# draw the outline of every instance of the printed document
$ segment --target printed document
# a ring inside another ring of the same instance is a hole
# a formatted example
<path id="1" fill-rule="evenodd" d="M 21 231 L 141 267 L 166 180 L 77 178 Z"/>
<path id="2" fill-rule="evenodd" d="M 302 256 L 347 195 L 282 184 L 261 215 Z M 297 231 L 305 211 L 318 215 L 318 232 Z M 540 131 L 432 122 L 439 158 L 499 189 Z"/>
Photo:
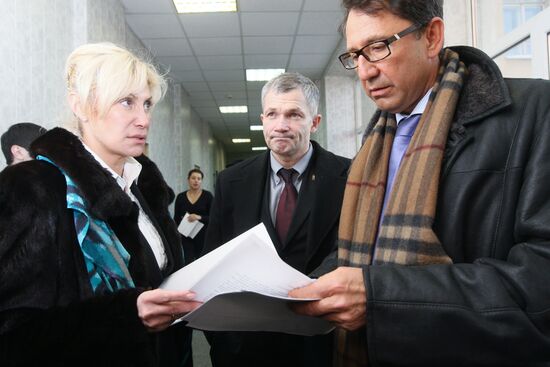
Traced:
<path id="1" fill-rule="evenodd" d="M 160 288 L 176 290 L 193 290 L 196 294 L 196 299 L 205 303 L 181 319 L 188 322 L 187 326 L 203 330 L 228 331 L 272 331 L 303 335 L 313 335 L 329 333 L 334 327 L 330 323 L 322 319 L 308 316 L 299 315 L 290 310 L 289 303 L 311 301 L 311 299 L 297 299 L 288 297 L 288 292 L 295 288 L 304 286 L 314 281 L 287 264 L 279 257 L 264 225 L 261 223 L 173 274 L 164 281 Z"/>

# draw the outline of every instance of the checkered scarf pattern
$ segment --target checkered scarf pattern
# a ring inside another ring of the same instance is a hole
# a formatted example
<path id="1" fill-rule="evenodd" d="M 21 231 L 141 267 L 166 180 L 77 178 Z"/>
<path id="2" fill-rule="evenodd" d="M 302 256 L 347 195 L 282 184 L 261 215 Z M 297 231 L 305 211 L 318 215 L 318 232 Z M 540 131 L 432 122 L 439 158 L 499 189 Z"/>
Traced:
<path id="1" fill-rule="evenodd" d="M 426 109 L 419 122 L 396 175 L 382 222 L 379 224 L 385 192 L 389 158 L 397 126 L 395 115 L 382 111 L 378 120 L 367 136 L 364 144 L 352 163 L 346 186 L 340 219 L 338 257 L 340 266 L 359 267 L 372 264 L 377 265 L 389 264 L 410 265 L 441 264 L 452 263 L 432 229 L 435 213 L 441 167 L 446 141 L 467 69 L 456 52 L 446 49 L 442 52 L 438 80 L 432 91 Z M 338 329 L 336 347 L 336 366 L 367 366 L 366 346 L 366 329 L 362 328 L 354 332 Z"/>

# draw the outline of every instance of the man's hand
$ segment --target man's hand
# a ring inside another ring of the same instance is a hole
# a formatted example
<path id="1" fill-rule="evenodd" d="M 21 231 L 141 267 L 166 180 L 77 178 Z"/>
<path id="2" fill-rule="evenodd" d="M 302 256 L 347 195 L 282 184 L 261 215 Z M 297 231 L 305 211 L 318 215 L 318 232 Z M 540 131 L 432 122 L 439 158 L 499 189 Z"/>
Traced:
<path id="1" fill-rule="evenodd" d="M 147 329 L 151 331 L 160 331 L 165 329 L 173 323 L 172 322 L 198 307 L 202 302 L 193 301 L 195 294 L 190 291 L 173 291 L 158 289 L 147 291 L 140 294 L 137 300 L 138 315 Z"/>
<path id="2" fill-rule="evenodd" d="M 366 307 L 367 297 L 363 277 L 363 273 L 361 268 L 339 267 L 334 271 L 324 275 L 308 286 L 292 290 L 289 295 L 296 298 L 320 298 L 320 300 L 292 305 L 295 312 L 302 314 L 313 316 L 320 316 L 327 320 L 332 322 L 345 329 L 350 330 L 355 330 L 366 324 Z"/>

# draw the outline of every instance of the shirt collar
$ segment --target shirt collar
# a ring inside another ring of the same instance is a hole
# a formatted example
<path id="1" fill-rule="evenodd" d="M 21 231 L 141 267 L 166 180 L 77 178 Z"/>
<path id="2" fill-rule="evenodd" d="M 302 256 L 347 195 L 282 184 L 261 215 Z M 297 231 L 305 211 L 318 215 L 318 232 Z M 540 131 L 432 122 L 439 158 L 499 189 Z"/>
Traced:
<path id="1" fill-rule="evenodd" d="M 422 98 L 417 104 L 409 115 L 405 114 L 397 113 L 395 114 L 396 118 L 398 124 L 404 119 L 410 116 L 419 114 L 423 114 L 425 110 L 429 100 L 429 97 L 433 88 L 430 88 Z"/>
<path id="2" fill-rule="evenodd" d="M 110 172 L 112 176 L 116 181 L 123 191 L 127 192 L 130 188 L 133 183 L 137 181 L 142 168 L 142 166 L 135 158 L 131 157 L 127 157 L 123 169 L 123 175 L 121 176 L 118 174 L 110 167 L 89 147 L 83 142 L 82 143 L 85 148 L 103 168 Z"/>
<path id="3" fill-rule="evenodd" d="M 305 171 L 308 165 L 313 153 L 313 147 L 310 141 L 308 149 L 306 153 L 292 168 L 298 172 L 298 176 L 301 176 Z M 276 175 L 279 170 L 284 167 L 276 160 L 272 151 L 270 151 L 270 160 L 272 171 Z"/>

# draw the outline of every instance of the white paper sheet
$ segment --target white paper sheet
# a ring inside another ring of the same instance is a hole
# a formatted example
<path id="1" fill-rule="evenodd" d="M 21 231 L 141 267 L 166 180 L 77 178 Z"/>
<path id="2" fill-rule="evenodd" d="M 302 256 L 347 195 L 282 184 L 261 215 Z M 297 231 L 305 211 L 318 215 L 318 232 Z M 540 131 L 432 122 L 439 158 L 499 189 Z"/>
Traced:
<path id="1" fill-rule="evenodd" d="M 189 322 L 189 326 L 204 330 L 263 331 L 274 331 L 305 335 L 325 334 L 333 329 L 331 324 L 322 319 L 298 315 L 288 309 L 288 302 L 303 302 L 308 300 L 291 299 L 287 295 L 290 290 L 306 285 L 315 281 L 290 266 L 280 259 L 264 225 L 260 224 L 176 272 L 166 279 L 161 288 L 177 290 L 189 289 L 196 293 L 196 300 L 205 302 L 201 307 L 181 318 Z"/>
<path id="2" fill-rule="evenodd" d="M 189 215 L 187 212 L 184 217 L 182 219 L 178 227 L 178 231 L 183 235 L 185 236 L 193 239 L 205 225 L 201 222 L 199 221 L 189 222 L 188 219 Z"/>

